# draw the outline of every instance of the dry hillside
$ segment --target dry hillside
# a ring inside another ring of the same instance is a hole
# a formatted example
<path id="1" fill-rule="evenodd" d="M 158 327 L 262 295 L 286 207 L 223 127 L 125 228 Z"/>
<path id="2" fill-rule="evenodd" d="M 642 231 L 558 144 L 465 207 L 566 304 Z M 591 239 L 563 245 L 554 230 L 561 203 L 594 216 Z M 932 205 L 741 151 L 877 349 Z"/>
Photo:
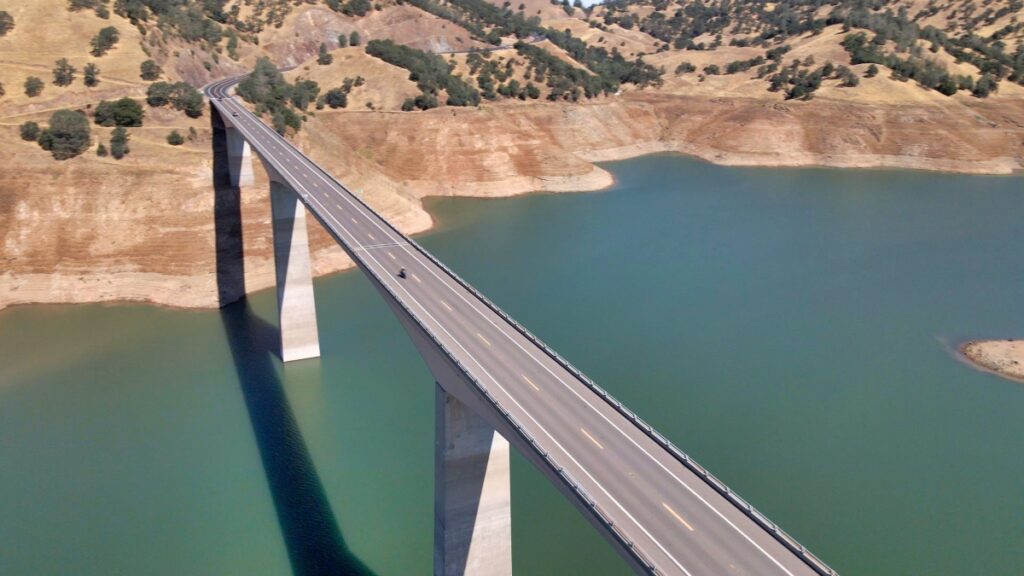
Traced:
<path id="1" fill-rule="evenodd" d="M 734 0 L 727 4 L 681 0 L 616 0 L 589 10 L 543 0 L 505 2 L 476 0 L 233 0 L 188 3 L 183 9 L 163 0 L 19 0 L 6 5 L 14 26 L 0 35 L 0 148 L 10 168 L 0 173 L 0 231 L 4 265 L 0 275 L 0 304 L 131 299 L 183 306 L 217 305 L 215 189 L 210 112 L 194 118 L 170 105 L 155 107 L 145 103 L 154 81 L 202 86 L 208 80 L 251 70 L 261 56 L 288 70 L 278 81 L 289 90 L 310 89 L 311 100 L 252 101 L 304 149 L 409 233 L 431 226 L 420 198 L 440 194 L 488 196 L 601 188 L 612 178 L 593 163 L 659 151 L 678 151 L 723 164 L 778 165 L 885 166 L 981 173 L 1009 173 L 1024 166 L 1024 33 L 1021 0 L 877 0 L 873 3 Z M 262 175 L 242 192 L 247 289 L 260 289 L 273 283 L 266 188 Z M 23 122 L 36 122 L 45 131 L 54 110 L 81 110 L 91 122 L 88 150 L 64 161 L 20 136 Z M 130 152 L 121 159 L 96 154 L 98 146 L 110 147 L 114 128 L 93 123 L 99 103 L 125 97 L 143 104 L 143 126 L 127 128 Z M 348 267 L 348 259 L 321 230 L 312 231 L 317 274 Z M 94 39 L 107 27 L 115 27 L 119 39 L 104 53 L 94 55 Z M 76 73 L 66 87 L 54 82 L 55 61 L 66 58 Z M 157 80 L 142 80 L 140 66 L 149 59 L 161 68 Z M 31 75 L 43 81 L 41 93 L 29 97 L 23 85 Z M 98 67 L 98 85 L 87 87 L 82 77 L 88 64 Z M 186 137 L 180 146 L 167 142 L 172 129 Z"/>

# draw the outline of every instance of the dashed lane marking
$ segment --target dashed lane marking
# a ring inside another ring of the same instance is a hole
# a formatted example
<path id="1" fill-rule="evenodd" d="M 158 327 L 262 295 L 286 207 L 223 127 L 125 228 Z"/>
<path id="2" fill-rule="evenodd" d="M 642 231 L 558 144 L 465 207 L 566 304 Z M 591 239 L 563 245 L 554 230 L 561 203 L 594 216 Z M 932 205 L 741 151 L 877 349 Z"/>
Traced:
<path id="1" fill-rule="evenodd" d="M 594 438 L 591 434 L 581 427 L 580 430 L 585 436 L 599 448 L 603 450 L 603 445 Z"/>
<path id="2" fill-rule="evenodd" d="M 481 341 L 483 341 L 489 348 L 491 345 L 490 341 L 481 334 L 477 333 L 478 339 L 479 337 Z"/>
<path id="3" fill-rule="evenodd" d="M 667 504 L 663 502 L 662 505 L 665 509 L 689 530 L 694 531 L 693 526 L 688 523 L 684 518 L 675 511 Z"/>
<path id="4" fill-rule="evenodd" d="M 537 391 L 540 391 L 540 388 L 528 377 L 524 374 L 523 373 L 522 377 L 527 383 Z"/>

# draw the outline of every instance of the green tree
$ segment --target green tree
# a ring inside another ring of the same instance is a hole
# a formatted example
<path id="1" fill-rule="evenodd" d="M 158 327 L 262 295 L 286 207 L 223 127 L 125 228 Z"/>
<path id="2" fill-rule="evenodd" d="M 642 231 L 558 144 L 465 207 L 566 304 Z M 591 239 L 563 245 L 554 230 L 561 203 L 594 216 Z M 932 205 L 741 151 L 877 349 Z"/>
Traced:
<path id="1" fill-rule="evenodd" d="M 35 122 L 27 121 L 20 126 L 20 135 L 23 140 L 28 141 L 37 141 L 39 137 L 40 131 L 39 125 Z"/>
<path id="2" fill-rule="evenodd" d="M 96 57 L 100 57 L 106 54 L 119 40 L 119 32 L 114 26 L 109 26 L 101 29 L 92 39 L 90 43 L 92 47 L 91 54 Z"/>
<path id="3" fill-rule="evenodd" d="M 98 144 L 98 146 L 96 152 L 98 157 L 104 157 L 108 156 L 108 149 L 102 142 Z"/>
<path id="4" fill-rule="evenodd" d="M 33 76 L 29 76 L 24 83 L 25 94 L 30 97 L 34 97 L 39 95 L 42 92 L 44 85 L 43 81 L 37 77 Z"/>
<path id="5" fill-rule="evenodd" d="M 147 104 L 153 107 L 159 107 L 171 104 L 175 109 L 185 112 L 189 117 L 197 118 L 202 115 L 205 103 L 201 93 L 187 82 L 170 83 L 164 82 L 154 82 L 147 90 Z"/>
<path id="6" fill-rule="evenodd" d="M 112 131 L 110 143 L 110 151 L 112 156 L 116 159 L 121 159 L 130 152 L 128 144 L 129 137 L 127 132 L 124 128 L 119 126 Z"/>
<path id="7" fill-rule="evenodd" d="M 868 68 L 865 74 L 865 77 L 870 78 L 876 77 L 879 71 L 877 64 L 871 64 Z"/>
<path id="8" fill-rule="evenodd" d="M 98 76 L 100 72 L 99 68 L 93 63 L 88 63 L 83 69 L 83 80 L 86 87 L 94 87 L 99 84 L 99 80 Z"/>
<path id="9" fill-rule="evenodd" d="M 333 61 L 333 57 L 328 50 L 325 43 L 321 43 L 319 47 L 318 54 L 317 63 L 320 65 L 330 65 Z"/>
<path id="10" fill-rule="evenodd" d="M 184 137 L 176 130 L 172 130 L 167 136 L 167 143 L 173 146 L 178 146 L 182 145 L 185 141 Z"/>
<path id="11" fill-rule="evenodd" d="M 150 81 L 156 80 L 162 75 L 162 69 L 153 59 L 148 59 L 140 64 L 140 76 L 143 80 Z"/>
<path id="12" fill-rule="evenodd" d="M 338 39 L 339 48 L 344 48 L 348 46 L 348 36 L 344 34 L 339 34 Z"/>
<path id="13" fill-rule="evenodd" d="M 341 88 L 334 88 L 326 92 L 324 100 L 326 105 L 333 109 L 344 108 L 347 106 L 347 93 Z"/>
<path id="14" fill-rule="evenodd" d="M 97 106 L 94 113 L 94 120 L 96 124 L 108 127 L 114 126 L 123 127 L 137 127 L 142 126 L 144 114 L 142 107 L 138 102 L 127 97 L 114 101 L 101 101 Z"/>
<path id="15" fill-rule="evenodd" d="M 65 109 L 54 112 L 51 116 L 48 128 L 42 131 L 39 136 L 40 146 L 45 150 L 50 151 L 55 159 L 60 160 L 68 159 L 79 155 L 89 147 L 90 139 L 90 131 L 89 122 L 83 113 Z"/>
<path id="16" fill-rule="evenodd" d="M 76 70 L 68 61 L 66 58 L 61 58 L 55 62 L 55 66 L 52 72 L 53 74 L 53 83 L 58 86 L 68 86 L 74 81 Z"/>
<path id="17" fill-rule="evenodd" d="M 703 72 L 707 75 L 718 75 L 721 73 L 719 65 L 711 64 L 703 67 Z"/>
<path id="18" fill-rule="evenodd" d="M 0 11 L 0 37 L 5 36 L 8 32 L 14 28 L 14 21 L 12 16 L 6 11 Z"/>
<path id="19" fill-rule="evenodd" d="M 319 95 L 320 89 L 319 85 L 313 80 L 306 79 L 298 81 L 294 84 L 291 97 L 293 105 L 301 110 L 305 110 L 311 102 L 315 101 Z"/>
<path id="20" fill-rule="evenodd" d="M 0 83 L 0 97 L 1 97 L 5 96 L 6 92 L 3 83 Z"/>
<path id="21" fill-rule="evenodd" d="M 349 45 L 354 46 L 359 46 L 361 41 L 359 33 L 357 31 L 353 31 L 349 37 Z"/>

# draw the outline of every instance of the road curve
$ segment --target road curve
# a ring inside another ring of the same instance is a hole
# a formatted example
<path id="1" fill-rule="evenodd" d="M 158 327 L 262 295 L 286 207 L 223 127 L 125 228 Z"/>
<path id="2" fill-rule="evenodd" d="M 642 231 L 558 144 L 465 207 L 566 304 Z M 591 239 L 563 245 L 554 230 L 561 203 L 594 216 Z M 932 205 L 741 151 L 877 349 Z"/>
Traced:
<path id="1" fill-rule="evenodd" d="M 708 575 L 795 576 L 836 574 L 713 477 L 504 314 L 443 265 L 362 203 L 359 199 L 228 94 L 237 78 L 214 82 L 203 89 L 215 108 L 246 138 L 256 153 L 288 182 L 309 209 L 367 274 L 372 275 L 456 361 L 466 374 L 531 443 L 552 467 L 559 469 L 580 498 L 611 531 L 634 562 L 653 574 Z M 401 267 L 408 271 L 404 279 L 396 275 Z"/>

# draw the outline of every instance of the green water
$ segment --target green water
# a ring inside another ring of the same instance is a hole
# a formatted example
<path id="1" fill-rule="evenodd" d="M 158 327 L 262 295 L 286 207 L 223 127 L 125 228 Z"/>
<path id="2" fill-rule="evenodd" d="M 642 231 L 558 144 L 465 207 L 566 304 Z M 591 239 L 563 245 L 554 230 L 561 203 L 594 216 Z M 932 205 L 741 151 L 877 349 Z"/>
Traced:
<path id="1" fill-rule="evenodd" d="M 429 205 L 441 225 L 420 240 L 431 250 L 845 575 L 1019 575 L 1024 562 L 1024 386 L 967 368 L 948 349 L 965 338 L 1024 336 L 1023 179 L 970 177 L 907 172 L 722 168 L 673 156 L 654 156 L 608 165 L 620 182 L 608 192 L 495 200 L 438 200 Z M 0 575 L 75 574 L 305 574 L 319 553 L 351 573 L 428 574 L 432 563 L 433 391 L 431 377 L 387 308 L 360 274 L 347 273 L 316 281 L 323 358 L 284 367 L 271 354 L 274 296 L 266 291 L 226 311 L 176 311 L 136 305 L 22 307 L 0 312 Z M 627 569 L 591 527 L 518 455 L 513 462 L 514 565 L 518 574 L 625 574 Z"/>

